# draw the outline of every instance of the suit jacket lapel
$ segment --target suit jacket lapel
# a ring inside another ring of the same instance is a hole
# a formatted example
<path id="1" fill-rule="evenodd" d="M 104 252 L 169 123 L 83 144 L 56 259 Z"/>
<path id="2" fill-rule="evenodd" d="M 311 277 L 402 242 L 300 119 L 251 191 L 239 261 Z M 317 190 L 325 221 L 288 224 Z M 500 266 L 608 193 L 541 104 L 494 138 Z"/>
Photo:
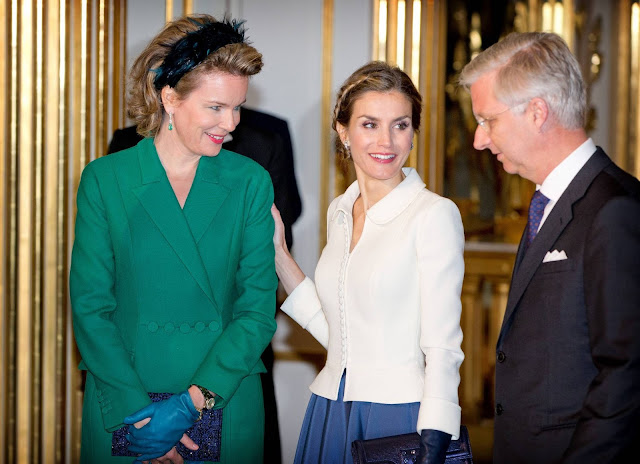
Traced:
<path id="1" fill-rule="evenodd" d="M 528 249 L 523 256 L 523 249 L 524 239 L 521 240 L 516 259 L 512 281 L 502 326 L 500 339 L 507 330 L 517 305 L 536 271 L 541 264 L 546 254 L 557 240 L 573 217 L 573 204 L 584 196 L 587 189 L 594 179 L 611 160 L 607 156 L 603 150 L 599 148 L 578 173 L 561 196 Z"/>
<path id="2" fill-rule="evenodd" d="M 523 259 L 524 255 L 524 244 L 526 237 L 526 233 L 524 233 L 523 233 L 518 247 L 515 262 L 513 271 L 512 276 L 512 282 L 513 284 L 514 277 L 518 270 Z M 526 232 L 526 225 L 525 227 L 525 232 Z"/>
<path id="3" fill-rule="evenodd" d="M 147 143 L 138 145 L 138 153 L 141 171 L 141 185 L 133 189 L 134 193 L 152 220 L 211 302 L 217 307 L 205 268 L 191 230 L 176 198 L 155 150 L 152 139 Z"/>
<path id="4" fill-rule="evenodd" d="M 221 206 L 229 194 L 229 189 L 220 183 L 218 169 L 216 169 L 220 157 L 226 156 L 225 152 L 221 151 L 217 157 L 202 157 L 200 160 L 197 173 L 183 211 L 187 220 L 196 243 L 198 243 L 209 226 L 215 217 Z"/>

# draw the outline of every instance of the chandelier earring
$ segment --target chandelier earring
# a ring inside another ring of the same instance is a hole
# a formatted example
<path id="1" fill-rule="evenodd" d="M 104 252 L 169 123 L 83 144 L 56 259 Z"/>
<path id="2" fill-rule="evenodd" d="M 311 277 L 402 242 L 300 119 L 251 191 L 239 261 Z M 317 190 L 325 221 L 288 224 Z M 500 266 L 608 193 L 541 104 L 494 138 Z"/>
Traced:
<path id="1" fill-rule="evenodd" d="M 169 121 L 168 130 L 171 131 L 172 131 L 173 127 L 173 113 L 169 113 Z"/>
<path id="2" fill-rule="evenodd" d="M 348 158 L 350 158 L 351 157 L 350 146 L 348 141 L 345 141 L 343 144 L 346 151 L 347 157 Z"/>

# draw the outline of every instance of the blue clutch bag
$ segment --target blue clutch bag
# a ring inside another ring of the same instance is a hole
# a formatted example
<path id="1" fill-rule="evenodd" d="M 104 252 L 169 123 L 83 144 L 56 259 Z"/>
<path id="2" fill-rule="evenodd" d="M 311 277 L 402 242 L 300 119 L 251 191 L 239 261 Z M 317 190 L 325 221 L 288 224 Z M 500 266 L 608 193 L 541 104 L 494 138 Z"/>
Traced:
<path id="1" fill-rule="evenodd" d="M 202 418 L 195 423 L 186 433 L 199 447 L 197 451 L 190 450 L 179 442 L 176 446 L 178 453 L 182 456 L 184 460 L 193 461 L 205 461 L 220 462 L 220 457 L 222 422 L 222 409 L 203 410 Z M 130 426 L 126 425 L 112 433 L 112 456 L 128 456 L 135 457 L 138 455 L 128 450 L 129 442 L 126 437 Z M 150 399 L 155 402 L 167 399 L 173 394 L 169 393 L 149 393 Z"/>

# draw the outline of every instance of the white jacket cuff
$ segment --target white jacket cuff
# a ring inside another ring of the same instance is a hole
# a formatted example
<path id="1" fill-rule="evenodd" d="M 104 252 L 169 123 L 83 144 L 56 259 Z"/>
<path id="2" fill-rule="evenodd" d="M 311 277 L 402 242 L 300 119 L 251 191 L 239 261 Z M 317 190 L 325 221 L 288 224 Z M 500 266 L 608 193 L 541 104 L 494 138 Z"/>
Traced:
<path id="1" fill-rule="evenodd" d="M 327 349 L 328 343 L 328 325 L 316 292 L 315 283 L 308 277 L 305 278 L 291 293 L 281 306 L 282 311 L 284 312 L 312 335 Z"/>
<path id="2" fill-rule="evenodd" d="M 452 435 L 452 440 L 458 439 L 460 434 L 461 416 L 461 409 L 459 405 L 448 401 L 437 398 L 426 398 L 421 403 L 417 424 L 417 433 L 420 434 L 423 429 L 429 429 L 438 430 Z"/>

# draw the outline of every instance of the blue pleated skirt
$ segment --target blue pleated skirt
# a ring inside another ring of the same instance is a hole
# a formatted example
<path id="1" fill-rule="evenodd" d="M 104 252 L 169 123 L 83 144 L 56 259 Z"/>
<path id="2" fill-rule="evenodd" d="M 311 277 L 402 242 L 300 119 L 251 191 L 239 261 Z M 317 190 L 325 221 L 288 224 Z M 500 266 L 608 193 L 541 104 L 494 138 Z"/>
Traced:
<path id="1" fill-rule="evenodd" d="M 312 394 L 306 412 L 298 442 L 294 464 L 322 464 L 326 463 L 337 464 L 352 464 L 351 443 L 357 439 L 369 439 L 406 433 L 415 432 L 420 404 L 420 402 L 400 404 L 385 404 L 355 401 L 343 401 L 345 377 L 343 373 L 336 401 L 331 400 Z"/>

